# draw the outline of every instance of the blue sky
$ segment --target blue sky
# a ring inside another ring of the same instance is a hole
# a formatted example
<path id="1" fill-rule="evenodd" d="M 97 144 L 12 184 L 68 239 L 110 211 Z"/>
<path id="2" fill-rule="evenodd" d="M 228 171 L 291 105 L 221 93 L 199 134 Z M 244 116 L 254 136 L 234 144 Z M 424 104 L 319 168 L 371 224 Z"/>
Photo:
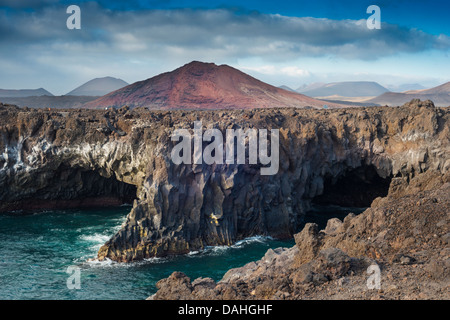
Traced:
<path id="1" fill-rule="evenodd" d="M 256 11 L 268 14 L 276 13 L 287 16 L 295 16 L 299 17 L 306 16 L 333 19 L 360 19 L 367 7 L 373 4 L 383 8 L 383 21 L 402 25 L 411 28 L 418 28 L 426 32 L 437 34 L 450 32 L 450 25 L 448 18 L 450 6 L 448 0 L 432 0 L 428 1 L 408 0 L 377 1 L 373 0 L 327 0 L 305 1 L 269 1 L 253 0 L 249 1 L 235 0 L 231 1 L 215 0 L 201 0 L 187 1 L 183 0 L 155 1 L 141 1 L 137 0 L 125 1 L 118 1 L 105 0 L 97 2 L 104 7 L 116 10 L 174 9 L 183 8 L 209 9 L 228 8 L 238 11 L 247 12 Z M 65 3 L 70 4 L 75 2 L 71 0 L 66 0 Z M 77 1 L 81 3 L 90 1 Z"/>
<path id="2" fill-rule="evenodd" d="M 16 0 L 0 0 L 0 88 L 34 88 L 43 87 L 55 94 L 65 94 L 77 86 L 95 77 L 112 76 L 121 78 L 130 83 L 148 78 L 165 71 L 169 71 L 193 60 L 228 64 L 274 85 L 286 85 L 296 88 L 307 83 L 360 80 L 375 81 L 391 88 L 404 84 L 419 84 L 430 87 L 450 80 L 450 24 L 448 20 L 450 2 L 441 0 L 419 1 L 409 0 L 383 1 L 348 0 L 336 1 L 218 1 L 214 0 L 180 1 L 132 1 Z M 81 7 L 81 30 L 68 30 L 65 25 L 68 14 L 64 11 L 70 3 Z M 368 30 L 365 21 L 369 16 L 365 11 L 373 3 L 381 8 L 381 30 Z"/>

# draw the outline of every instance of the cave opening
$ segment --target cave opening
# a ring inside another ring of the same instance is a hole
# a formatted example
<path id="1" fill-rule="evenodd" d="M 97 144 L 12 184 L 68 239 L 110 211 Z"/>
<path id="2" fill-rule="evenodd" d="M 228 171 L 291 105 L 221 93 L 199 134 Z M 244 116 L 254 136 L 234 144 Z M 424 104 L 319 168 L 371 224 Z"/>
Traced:
<path id="1" fill-rule="evenodd" d="M 332 218 L 338 218 L 342 220 L 350 213 L 359 214 L 369 207 L 375 198 L 387 196 L 392 177 L 389 176 L 384 178 L 378 174 L 376 168 L 372 165 L 364 165 L 359 167 L 348 169 L 335 178 L 329 175 L 324 176 L 323 193 L 314 197 L 311 202 L 311 208 L 307 213 L 305 217 L 305 223 L 310 222 L 318 223 L 320 229 L 325 228 L 328 220 Z"/>
<path id="2" fill-rule="evenodd" d="M 88 170 L 77 168 L 69 168 L 69 175 L 67 178 L 68 185 L 62 198 L 81 200 L 84 207 L 95 206 L 93 207 L 116 206 L 127 204 L 132 204 L 137 196 L 137 187 L 134 185 L 128 184 L 117 179 L 114 175 L 108 178 L 103 176 L 98 172 L 94 170 Z"/>
<path id="3" fill-rule="evenodd" d="M 21 200 L 7 203 L 1 203 L 0 208 L 2 212 L 21 212 L 25 214 L 45 210 L 55 210 L 108 207 L 117 207 L 122 205 L 131 204 L 137 197 L 137 187 L 118 180 L 114 175 L 108 178 L 100 174 L 98 171 L 89 169 L 62 164 L 55 170 L 42 172 L 33 177 L 33 185 Z"/>

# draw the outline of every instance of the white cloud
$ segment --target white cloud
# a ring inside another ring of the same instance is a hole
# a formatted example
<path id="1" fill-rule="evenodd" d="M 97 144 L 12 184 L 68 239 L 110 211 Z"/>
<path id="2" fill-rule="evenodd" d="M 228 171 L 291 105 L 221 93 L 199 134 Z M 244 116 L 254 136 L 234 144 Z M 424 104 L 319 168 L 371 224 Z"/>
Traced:
<path id="1" fill-rule="evenodd" d="M 98 6 L 91 3 L 82 8 L 82 31 L 68 31 L 65 27 L 66 14 L 59 8 L 51 7 L 36 13 L 11 15 L 0 21 L 0 30 L 5 29 L 9 31 L 1 34 L 0 43 L 10 42 L 25 47 L 30 43 L 59 42 L 81 42 L 88 46 L 93 42 L 100 41 L 119 51 L 128 52 L 139 52 L 148 48 L 155 48 L 163 55 L 168 48 L 178 47 L 183 48 L 185 52 L 199 50 L 223 50 L 223 56 L 236 57 L 248 55 L 257 55 L 273 61 L 288 58 L 303 56 L 332 55 L 353 59 L 373 60 L 400 52 L 419 52 L 434 48 L 445 50 L 450 49 L 450 39 L 445 35 L 437 36 L 425 33 L 419 30 L 402 28 L 395 25 L 384 23 L 381 30 L 368 30 L 363 20 L 334 20 L 322 18 L 300 17 L 290 17 L 266 14 L 238 15 L 225 9 L 209 10 L 158 10 L 117 12 L 104 10 Z"/>
<path id="2" fill-rule="evenodd" d="M 269 75 L 282 75 L 292 77 L 308 77 L 311 75 L 309 71 L 300 68 L 296 66 L 289 66 L 281 67 L 273 65 L 261 65 L 263 66 L 251 67 L 242 66 L 241 69 L 250 71 L 254 71 L 262 74 Z"/>
<path id="3" fill-rule="evenodd" d="M 262 14 L 238 14 L 226 9 L 206 10 L 181 9 L 177 10 L 115 11 L 104 9 L 92 2 L 81 3 L 82 17 L 82 30 L 67 30 L 65 22 L 68 16 L 63 8 L 53 5 L 33 12 L 5 11 L 0 8 L 0 61 L 4 64 L 27 66 L 33 75 L 24 80 L 13 72 L 8 73 L 3 69 L 0 87 L 26 81 L 37 83 L 43 78 L 37 76 L 43 74 L 51 81 L 60 78 L 81 80 L 100 71 L 114 73 L 109 75 L 119 77 L 128 75 L 127 82 L 135 77 L 140 80 L 177 67 L 192 60 L 197 60 L 235 65 L 244 59 L 260 59 L 257 65 L 242 65 L 249 70 L 283 82 L 283 77 L 291 79 L 312 79 L 318 72 L 308 65 L 296 63 L 301 59 L 326 59 L 334 58 L 340 61 L 361 61 L 376 63 L 386 57 L 395 56 L 400 53 L 415 54 L 434 50 L 448 55 L 450 48 L 450 38 L 445 35 L 436 36 L 417 30 L 384 23 L 381 30 L 368 30 L 364 20 L 337 20 Z M 71 84 L 55 81 L 56 92 L 70 91 Z M 140 67 L 136 70 L 136 61 Z M 349 73 L 353 72 L 350 65 Z"/>
<path id="4" fill-rule="evenodd" d="M 125 33 L 120 33 L 113 35 L 115 45 L 118 50 L 124 52 L 138 52 L 143 51 L 147 49 L 147 47 L 146 43 L 137 38 L 136 36 L 129 32 L 123 32 Z"/>

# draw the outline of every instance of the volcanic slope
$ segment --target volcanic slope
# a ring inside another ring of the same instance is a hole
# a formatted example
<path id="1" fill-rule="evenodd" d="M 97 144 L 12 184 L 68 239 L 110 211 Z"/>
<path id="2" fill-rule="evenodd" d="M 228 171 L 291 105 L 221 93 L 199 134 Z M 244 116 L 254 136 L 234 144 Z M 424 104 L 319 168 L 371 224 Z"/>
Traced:
<path id="1" fill-rule="evenodd" d="M 161 74 L 146 80 L 137 82 L 110 93 L 100 98 L 85 104 L 85 108 L 96 108 L 119 107 L 127 105 L 131 108 L 138 107 L 146 107 L 150 109 L 244 109 L 280 107 L 309 107 L 323 108 L 324 104 L 331 108 L 345 106 L 338 104 L 325 102 L 269 85 L 227 65 L 217 65 L 213 63 L 206 63 L 194 61 L 173 71 Z"/>

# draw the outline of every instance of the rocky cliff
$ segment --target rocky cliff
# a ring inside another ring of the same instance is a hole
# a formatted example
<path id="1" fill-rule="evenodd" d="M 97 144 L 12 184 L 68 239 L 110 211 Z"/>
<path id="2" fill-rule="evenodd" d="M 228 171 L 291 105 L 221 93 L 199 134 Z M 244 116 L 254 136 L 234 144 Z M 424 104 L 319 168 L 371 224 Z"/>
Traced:
<path id="1" fill-rule="evenodd" d="M 450 296 L 450 174 L 440 175 L 429 171 L 417 175 L 407 184 L 403 178 L 395 178 L 395 187 L 391 188 L 388 197 L 376 199 L 365 212 L 357 216 L 351 213 L 341 221 L 336 218 L 330 219 L 325 229 L 319 230 L 317 225 L 309 223 L 295 237 L 296 245 L 291 248 L 269 249 L 262 259 L 228 271 L 218 283 L 210 278 L 198 278 L 193 281 L 183 273 L 175 272 L 169 277 L 161 280 L 157 283 L 158 291 L 148 299 L 155 300 L 166 299 L 246 299 L 290 299 L 340 299 L 441 299 L 448 300 Z M 375 275 L 378 271 L 378 282 L 369 280 Z"/>
<path id="2" fill-rule="evenodd" d="M 0 120 L 0 211 L 35 209 L 41 207 L 49 207 L 120 203 L 134 199 L 133 207 L 121 229 L 99 250 L 98 257 L 126 262 L 156 256 L 185 253 L 211 245 L 226 245 L 243 238 L 258 234 L 282 238 L 291 237 L 297 232 L 312 201 L 329 202 L 341 201 L 369 205 L 374 198 L 384 195 L 400 181 L 407 183 L 421 172 L 444 174 L 450 170 L 449 147 L 449 111 L 444 108 L 435 108 L 432 102 L 413 101 L 398 108 L 381 107 L 327 110 L 295 109 L 273 109 L 218 111 L 151 111 L 141 108 L 104 111 L 98 110 L 29 110 L 0 105 Z M 196 120 L 201 120 L 204 128 L 215 128 L 223 132 L 228 128 L 280 129 L 280 164 L 278 174 L 271 176 L 260 175 L 259 165 L 238 164 L 208 165 L 175 165 L 169 156 L 174 144 L 170 138 L 175 128 L 192 129 Z M 332 197 L 327 190 L 335 190 Z"/>

